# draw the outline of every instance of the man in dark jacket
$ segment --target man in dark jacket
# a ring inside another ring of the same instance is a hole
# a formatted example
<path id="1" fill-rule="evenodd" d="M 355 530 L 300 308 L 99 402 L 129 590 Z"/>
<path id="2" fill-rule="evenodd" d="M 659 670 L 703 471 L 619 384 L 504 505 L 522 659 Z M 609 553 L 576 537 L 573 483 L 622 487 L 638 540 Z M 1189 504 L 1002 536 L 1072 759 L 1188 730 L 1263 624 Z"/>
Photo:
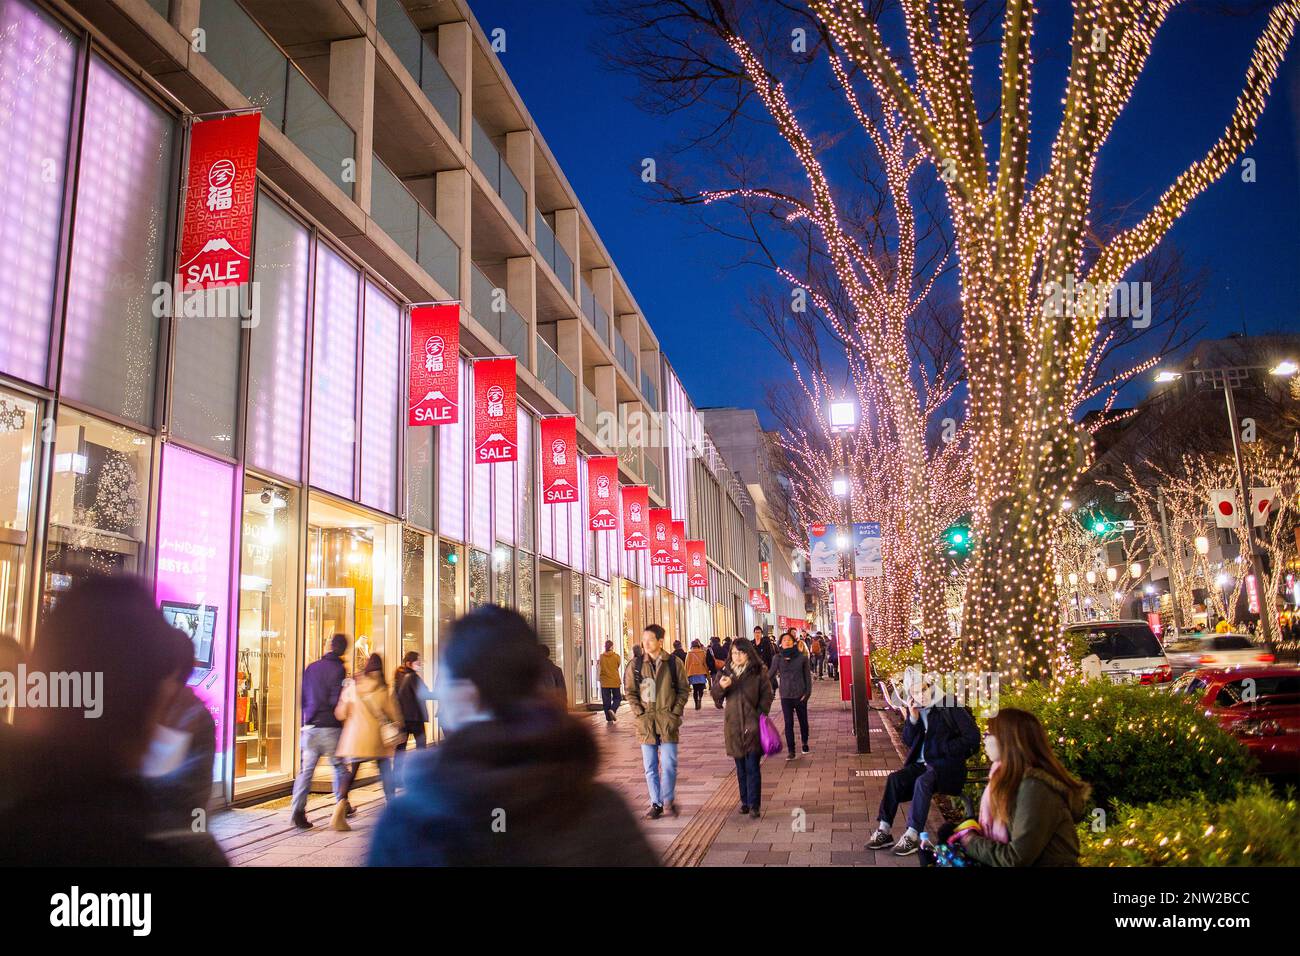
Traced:
<path id="1" fill-rule="evenodd" d="M 394 673 L 394 697 L 404 723 L 405 736 L 395 749 L 395 770 L 399 783 L 408 738 L 414 737 L 414 749 L 422 749 L 427 745 L 426 729 L 426 701 L 432 697 L 419 671 L 420 655 L 415 651 L 408 651 L 403 658 L 403 663 Z"/>
<path id="2" fill-rule="evenodd" d="M 792 634 L 787 633 L 782 639 L 780 647 L 775 658 L 775 676 L 781 699 L 787 748 L 787 761 L 796 759 L 794 739 L 794 717 L 798 715 L 803 753 L 810 753 L 807 703 L 811 694 L 811 667 L 809 657 L 801 652 L 796 645 Z"/>
<path id="3" fill-rule="evenodd" d="M 878 830 L 866 845 L 867 849 L 880 850 L 893 844 L 894 855 L 904 856 L 916 853 L 920 846 L 919 833 L 924 828 L 934 793 L 959 794 L 964 784 L 967 759 L 979 749 L 979 731 L 968 708 L 946 705 L 942 700 L 926 706 L 914 698 L 909 703 L 907 717 L 903 724 L 902 738 L 909 751 L 903 767 L 889 775 L 878 813 Z M 910 801 L 907 831 L 895 842 L 890 832 L 899 804 Z"/>
<path id="4" fill-rule="evenodd" d="M 776 649 L 775 644 L 766 634 L 761 626 L 756 626 L 753 630 L 755 648 L 764 664 L 771 672 Z"/>
<path id="5" fill-rule="evenodd" d="M 541 676 L 539 680 L 539 693 L 544 697 L 553 700 L 563 709 L 567 709 L 568 703 L 566 682 L 563 669 L 558 666 L 551 657 L 552 651 L 549 645 L 539 644 L 539 651 L 544 661 Z"/>
<path id="6" fill-rule="evenodd" d="M 305 669 L 302 682 L 303 725 L 300 737 L 301 769 L 294 786 L 291 807 L 291 820 L 298 829 L 310 829 L 312 825 L 305 815 L 305 807 L 315 769 L 321 757 L 329 757 L 333 766 L 333 789 L 336 804 L 341 798 L 344 761 L 335 755 L 341 731 L 341 724 L 334 714 L 346 674 L 342 658 L 347 649 L 348 640 L 345 634 L 336 634 L 331 638 L 330 651 Z"/>

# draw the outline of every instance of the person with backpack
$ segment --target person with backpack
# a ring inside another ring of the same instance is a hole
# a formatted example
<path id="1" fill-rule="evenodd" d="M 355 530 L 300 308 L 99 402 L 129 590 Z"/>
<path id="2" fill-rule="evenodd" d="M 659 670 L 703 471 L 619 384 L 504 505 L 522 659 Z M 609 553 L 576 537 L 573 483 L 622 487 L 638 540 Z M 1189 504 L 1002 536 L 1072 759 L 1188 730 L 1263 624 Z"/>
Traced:
<path id="1" fill-rule="evenodd" d="M 810 667 L 817 680 L 823 679 L 825 667 L 825 647 L 819 635 L 814 635 L 811 644 L 811 650 Z"/>
<path id="2" fill-rule="evenodd" d="M 988 866 L 1007 867 L 1036 866 L 1078 866 L 1080 850 L 1076 825 L 1083 817 L 1091 788 L 1071 774 L 1054 753 L 1041 723 L 1031 712 L 1005 707 L 990 719 L 983 743 L 991 763 L 989 783 L 981 800 L 978 823 L 961 826 L 950 841 L 959 843 L 969 859 Z"/>
<path id="3" fill-rule="evenodd" d="M 774 695 L 771 680 L 752 642 L 738 638 L 733 645 L 729 665 L 712 679 L 711 693 L 716 706 L 724 710 L 724 741 L 727 754 L 735 760 L 741 815 L 761 816 L 761 761 L 763 750 L 760 722 L 770 711 Z"/>
<path id="4" fill-rule="evenodd" d="M 685 669 L 687 681 L 691 686 L 695 710 L 701 709 L 701 703 L 704 692 L 707 688 L 709 680 L 709 673 L 707 653 L 700 641 L 697 639 L 692 641 L 690 651 L 687 656 Z"/>
<path id="5" fill-rule="evenodd" d="M 365 761 L 374 760 L 379 768 L 385 799 L 392 799 L 395 793 L 395 783 L 392 772 L 392 761 L 397 740 L 406 736 L 402 716 L 389 692 L 384 678 L 382 657 L 376 653 L 369 656 L 361 676 L 344 686 L 334 715 L 343 723 L 336 754 L 347 762 L 338 799 L 331 821 L 331 829 L 348 832 L 351 828 L 346 821 L 350 807 L 348 796 L 359 766 Z"/>
<path id="6" fill-rule="evenodd" d="M 788 633 L 782 637 L 781 646 L 775 659 L 776 669 L 775 677 L 779 689 L 784 721 L 784 729 L 787 746 L 787 761 L 796 759 L 794 736 L 794 719 L 797 714 L 799 722 L 803 754 L 810 753 L 807 703 L 811 694 L 811 666 L 808 656 L 800 653 L 792 634 Z"/>
<path id="7" fill-rule="evenodd" d="M 878 812 L 878 829 L 865 846 L 870 850 L 880 850 L 892 845 L 892 852 L 899 857 L 915 854 L 920 847 L 919 832 L 925 829 L 931 801 L 934 793 L 959 794 L 964 784 L 967 759 L 976 753 L 979 747 L 979 732 L 972 715 L 966 707 L 946 706 L 942 700 L 926 704 L 913 693 L 908 702 L 902 733 L 903 744 L 910 749 L 903 767 L 889 774 Z M 906 832 L 896 840 L 890 835 L 899 804 L 910 801 Z M 920 689 L 919 697 L 926 697 L 925 689 Z"/>
<path id="8" fill-rule="evenodd" d="M 680 661 L 666 651 L 663 645 L 664 629 L 658 624 L 649 624 L 642 634 L 643 655 L 631 663 L 625 673 L 625 695 L 636 720 L 636 733 L 641 747 L 650 803 L 646 819 L 659 819 L 666 810 L 674 817 L 680 813 L 675 801 L 679 735 L 685 707 L 690 692 Z"/>

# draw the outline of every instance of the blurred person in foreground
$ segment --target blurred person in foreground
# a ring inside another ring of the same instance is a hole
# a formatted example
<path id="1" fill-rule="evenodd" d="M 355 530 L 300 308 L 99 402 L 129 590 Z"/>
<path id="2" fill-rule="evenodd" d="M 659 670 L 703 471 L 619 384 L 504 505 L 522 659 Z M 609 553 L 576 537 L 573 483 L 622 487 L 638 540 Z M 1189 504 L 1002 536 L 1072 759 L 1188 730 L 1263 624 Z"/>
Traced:
<path id="1" fill-rule="evenodd" d="M 160 726 L 178 691 L 175 632 L 160 614 L 148 585 L 131 577 L 87 579 L 63 595 L 40 625 L 28 672 L 48 675 L 76 675 L 97 685 L 94 707 L 20 707 L 14 717 L 19 749 L 13 758 L 19 768 L 15 800 L 0 811 L 0 865 L 61 866 L 225 865 L 224 855 L 208 832 L 162 832 L 157 820 L 153 794 L 142 774 Z"/>
<path id="2" fill-rule="evenodd" d="M 446 738 L 438 747 L 411 755 L 406 764 L 406 791 L 387 806 L 375 830 L 368 863 L 377 866 L 555 865 L 564 866 L 658 865 L 657 858 L 619 794 L 595 779 L 599 764 L 598 748 L 586 725 L 560 707 L 554 697 L 537 692 L 546 659 L 537 651 L 538 636 L 519 613 L 486 605 L 455 621 L 438 669 L 435 694 L 440 703 L 439 719 Z"/>
<path id="3" fill-rule="evenodd" d="M 213 787 L 213 770 L 215 758 L 216 723 L 206 705 L 188 684 L 194 669 L 194 644 L 184 633 L 172 627 L 170 638 L 172 669 L 168 677 L 170 685 L 170 700 L 156 730 L 142 770 L 153 793 L 159 825 L 167 830 L 189 830 L 207 811 Z"/>

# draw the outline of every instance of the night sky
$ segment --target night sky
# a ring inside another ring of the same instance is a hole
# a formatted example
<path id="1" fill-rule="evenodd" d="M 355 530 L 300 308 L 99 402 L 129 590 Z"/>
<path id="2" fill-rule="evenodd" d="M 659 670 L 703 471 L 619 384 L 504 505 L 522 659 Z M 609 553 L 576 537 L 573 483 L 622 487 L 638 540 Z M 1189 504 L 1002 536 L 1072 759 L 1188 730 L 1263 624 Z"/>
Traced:
<path id="1" fill-rule="evenodd" d="M 603 26 L 582 0 L 470 0 L 483 29 L 506 28 L 508 47 L 501 60 L 697 405 L 750 405 L 764 414 L 765 388 L 789 372 L 743 317 L 751 287 L 768 279 L 758 267 L 735 266 L 740 254 L 735 242 L 702 229 L 688 212 L 649 201 L 650 187 L 639 182 L 640 158 L 662 156 L 687 127 L 683 118 L 648 115 L 632 104 L 636 81 L 609 71 L 593 48 Z M 1248 154 L 1256 160 L 1256 183 L 1243 183 L 1239 172 L 1230 173 L 1194 202 L 1170 236 L 1193 267 L 1210 269 L 1197 316 L 1209 335 L 1300 329 L 1295 307 L 1300 289 L 1300 185 L 1296 112 L 1300 105 L 1300 41 L 1294 41 L 1263 117 L 1258 138 Z M 1163 28 L 1135 93 L 1101 155 L 1097 180 L 1102 200 L 1146 212 L 1173 178 L 1217 138 L 1235 102 L 1252 44 L 1264 21 L 1262 15 L 1227 17 L 1191 9 L 1175 12 Z M 1042 26 L 1043 45 L 1034 47 L 1041 68 L 1034 78 L 1038 145 L 1054 134 L 1067 50 L 1052 51 L 1053 31 L 1069 23 L 1065 0 L 1048 0 Z"/>

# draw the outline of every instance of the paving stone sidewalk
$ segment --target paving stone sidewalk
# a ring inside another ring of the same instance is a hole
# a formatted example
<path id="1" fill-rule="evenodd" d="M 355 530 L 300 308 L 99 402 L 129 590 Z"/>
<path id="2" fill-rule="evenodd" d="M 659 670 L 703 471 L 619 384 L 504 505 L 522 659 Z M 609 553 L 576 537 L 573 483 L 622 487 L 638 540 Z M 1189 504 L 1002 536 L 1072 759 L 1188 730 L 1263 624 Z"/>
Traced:
<path id="1" fill-rule="evenodd" d="M 670 865 L 701 866 L 917 865 L 915 857 L 897 858 L 887 851 L 868 852 L 862 848 L 875 825 L 875 814 L 888 772 L 902 765 L 891 726 L 887 728 L 879 711 L 871 711 L 871 754 L 857 755 L 849 705 L 840 703 L 838 682 L 816 681 L 809 709 L 812 753 L 787 762 L 782 754 L 762 761 L 763 816 L 757 820 L 739 815 L 734 762 L 726 756 L 722 742 L 722 714 L 706 696 L 700 711 L 688 703 L 679 750 L 677 797 L 680 816 L 641 821 L 650 842 Z M 312 795 L 307 814 L 317 826 L 312 831 L 299 832 L 288 823 L 287 797 L 251 808 L 228 810 L 214 816 L 210 827 L 234 865 L 269 866 L 363 866 L 372 831 L 384 803 L 378 783 L 352 791 L 358 812 L 351 820 L 352 832 L 329 830 L 330 795 Z M 602 752 L 601 780 L 617 789 L 639 819 L 649 806 L 640 750 L 633 732 L 631 713 L 623 706 L 615 723 L 607 723 L 599 712 L 588 716 Z M 780 702 L 773 706 L 774 721 L 781 727 Z M 931 811 L 932 828 L 938 824 L 938 811 Z"/>

